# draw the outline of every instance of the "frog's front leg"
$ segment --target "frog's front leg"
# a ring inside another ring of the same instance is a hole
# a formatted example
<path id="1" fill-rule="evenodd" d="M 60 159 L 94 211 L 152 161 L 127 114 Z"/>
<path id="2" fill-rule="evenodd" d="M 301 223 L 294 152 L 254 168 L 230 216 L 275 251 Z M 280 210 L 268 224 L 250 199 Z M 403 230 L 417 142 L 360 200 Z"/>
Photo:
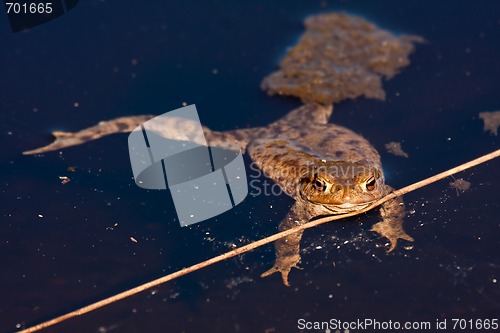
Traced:
<path id="1" fill-rule="evenodd" d="M 288 279 L 288 276 L 292 268 L 299 268 L 298 265 L 301 259 L 300 254 L 300 241 L 302 237 L 303 231 L 299 231 L 276 241 L 275 242 L 276 259 L 274 266 L 270 269 L 262 274 L 261 277 L 266 277 L 276 272 L 280 272 L 282 277 L 283 282 L 286 286 L 290 286 Z M 306 223 L 309 221 L 309 217 L 304 210 L 300 209 L 300 204 L 296 202 L 292 207 L 286 216 L 281 222 L 279 226 L 279 231 L 284 231 Z"/>
<path id="2" fill-rule="evenodd" d="M 388 252 L 393 251 L 397 244 L 398 239 L 403 239 L 412 242 L 415 240 L 405 232 L 403 228 L 403 221 L 406 213 L 404 203 L 402 197 L 396 197 L 396 198 L 388 201 L 381 206 L 380 213 L 382 218 L 382 222 L 379 222 L 374 225 L 371 230 L 378 233 L 382 236 L 387 238 L 390 242 L 390 248 Z M 392 187 L 386 185 L 387 193 L 394 191 Z"/>

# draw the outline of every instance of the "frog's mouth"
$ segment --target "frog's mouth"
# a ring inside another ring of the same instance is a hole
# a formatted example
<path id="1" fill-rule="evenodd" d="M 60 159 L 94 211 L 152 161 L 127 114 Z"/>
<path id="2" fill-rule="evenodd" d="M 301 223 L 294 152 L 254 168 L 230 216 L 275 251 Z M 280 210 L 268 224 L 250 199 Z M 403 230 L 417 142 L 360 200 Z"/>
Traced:
<path id="1" fill-rule="evenodd" d="M 365 208 L 371 204 L 374 200 L 371 201 L 362 203 L 358 203 L 354 204 L 354 203 L 332 204 L 322 204 L 325 208 L 329 210 L 335 214 L 340 214 L 352 212 L 360 210 Z"/>

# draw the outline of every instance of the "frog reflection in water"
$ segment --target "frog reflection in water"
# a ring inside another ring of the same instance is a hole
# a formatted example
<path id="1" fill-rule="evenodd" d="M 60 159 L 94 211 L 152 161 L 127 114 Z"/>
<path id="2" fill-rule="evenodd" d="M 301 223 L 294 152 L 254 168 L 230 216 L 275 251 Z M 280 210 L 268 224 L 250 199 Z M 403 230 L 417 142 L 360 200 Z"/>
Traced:
<path id="1" fill-rule="evenodd" d="M 248 153 L 254 163 L 287 194 L 296 201 L 278 227 L 281 231 L 306 223 L 314 217 L 345 213 L 360 210 L 389 192 L 393 189 L 385 184 L 379 154 L 366 139 L 346 128 L 328 122 L 332 111 L 332 106 L 323 106 L 316 104 L 306 104 L 292 111 L 282 118 L 266 127 L 242 129 L 223 132 L 219 132 L 204 128 L 206 139 L 210 146 L 226 146 L 235 144 Z M 119 118 L 107 121 L 75 133 L 55 132 L 56 141 L 45 147 L 26 152 L 24 154 L 37 154 L 87 142 L 109 134 L 131 131 L 154 116 L 146 115 Z M 402 198 L 397 198 L 383 204 L 381 211 L 382 221 L 374 225 L 372 230 L 389 239 L 390 243 L 389 253 L 395 248 L 398 239 L 414 241 L 402 228 L 405 210 Z M 300 242 L 302 235 L 302 231 L 290 235 L 275 242 L 276 258 L 275 265 L 261 276 L 266 276 L 280 271 L 284 285 L 289 285 L 288 276 L 291 269 L 297 266 L 300 260 Z M 173 133 L 159 133 L 171 137 Z"/>

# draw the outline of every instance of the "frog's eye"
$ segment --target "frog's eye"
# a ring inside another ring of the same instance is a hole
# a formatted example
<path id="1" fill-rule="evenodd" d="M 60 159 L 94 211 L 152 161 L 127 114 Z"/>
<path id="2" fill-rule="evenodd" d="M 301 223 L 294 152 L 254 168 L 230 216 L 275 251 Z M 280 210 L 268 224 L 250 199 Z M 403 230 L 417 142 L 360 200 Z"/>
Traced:
<path id="1" fill-rule="evenodd" d="M 321 178 L 317 177 L 315 177 L 312 182 L 312 187 L 316 190 L 320 192 L 321 192 L 325 191 L 327 187 L 326 186 L 324 182 Z"/>
<path id="2" fill-rule="evenodd" d="M 376 187 L 376 181 L 374 177 L 371 178 L 366 182 L 365 187 L 366 185 L 366 190 L 369 191 L 373 191 Z"/>

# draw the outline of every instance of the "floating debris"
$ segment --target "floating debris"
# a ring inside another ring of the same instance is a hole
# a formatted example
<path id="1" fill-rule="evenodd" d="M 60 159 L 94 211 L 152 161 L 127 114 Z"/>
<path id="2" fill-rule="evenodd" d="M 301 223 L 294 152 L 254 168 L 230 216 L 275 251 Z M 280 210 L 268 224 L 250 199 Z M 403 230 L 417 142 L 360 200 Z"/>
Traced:
<path id="1" fill-rule="evenodd" d="M 455 181 L 449 183 L 449 185 L 457 190 L 457 197 L 459 194 L 459 192 L 462 193 L 466 191 L 470 188 L 471 184 L 471 183 L 461 178 L 457 179 L 453 180 Z"/>
<path id="2" fill-rule="evenodd" d="M 139 242 L 135 239 L 135 238 L 131 236 L 130 239 L 132 242 L 137 243 Z"/>
<path id="3" fill-rule="evenodd" d="M 353 99 L 360 96 L 382 100 L 386 97 L 382 86 L 382 77 L 390 78 L 397 74 L 399 70 L 410 63 L 408 56 L 414 49 L 414 43 L 423 41 L 422 37 L 405 35 L 397 37 L 390 33 L 381 29 L 362 18 L 341 13 L 328 13 L 309 17 L 305 22 L 306 30 L 295 47 L 290 50 L 280 64 L 280 70 L 271 74 L 263 80 L 261 87 L 270 94 L 289 95 L 299 97 L 305 103 L 317 102 L 327 105 L 349 98 Z"/>
<path id="4" fill-rule="evenodd" d="M 106 230 L 113 230 L 118 227 L 118 223 L 113 223 L 115 224 L 111 227 L 106 227 Z"/>
<path id="5" fill-rule="evenodd" d="M 498 136 L 498 128 L 500 125 L 500 111 L 496 111 L 494 112 L 481 112 L 479 113 L 479 117 L 483 120 L 484 124 L 483 130 L 485 131 L 489 131 L 496 136 L 497 134 Z"/>
<path id="6" fill-rule="evenodd" d="M 403 150 L 400 142 L 390 142 L 386 144 L 385 145 L 385 149 L 391 154 L 396 155 L 394 156 L 399 156 L 407 158 L 410 156 Z"/>
<path id="7" fill-rule="evenodd" d="M 67 168 L 68 173 L 69 172 L 75 172 L 76 171 L 76 167 L 70 166 Z"/>
<path id="8" fill-rule="evenodd" d="M 60 181 L 61 179 L 61 184 L 64 184 L 62 185 L 69 183 L 71 181 L 69 177 L 65 176 L 59 176 Z"/>

